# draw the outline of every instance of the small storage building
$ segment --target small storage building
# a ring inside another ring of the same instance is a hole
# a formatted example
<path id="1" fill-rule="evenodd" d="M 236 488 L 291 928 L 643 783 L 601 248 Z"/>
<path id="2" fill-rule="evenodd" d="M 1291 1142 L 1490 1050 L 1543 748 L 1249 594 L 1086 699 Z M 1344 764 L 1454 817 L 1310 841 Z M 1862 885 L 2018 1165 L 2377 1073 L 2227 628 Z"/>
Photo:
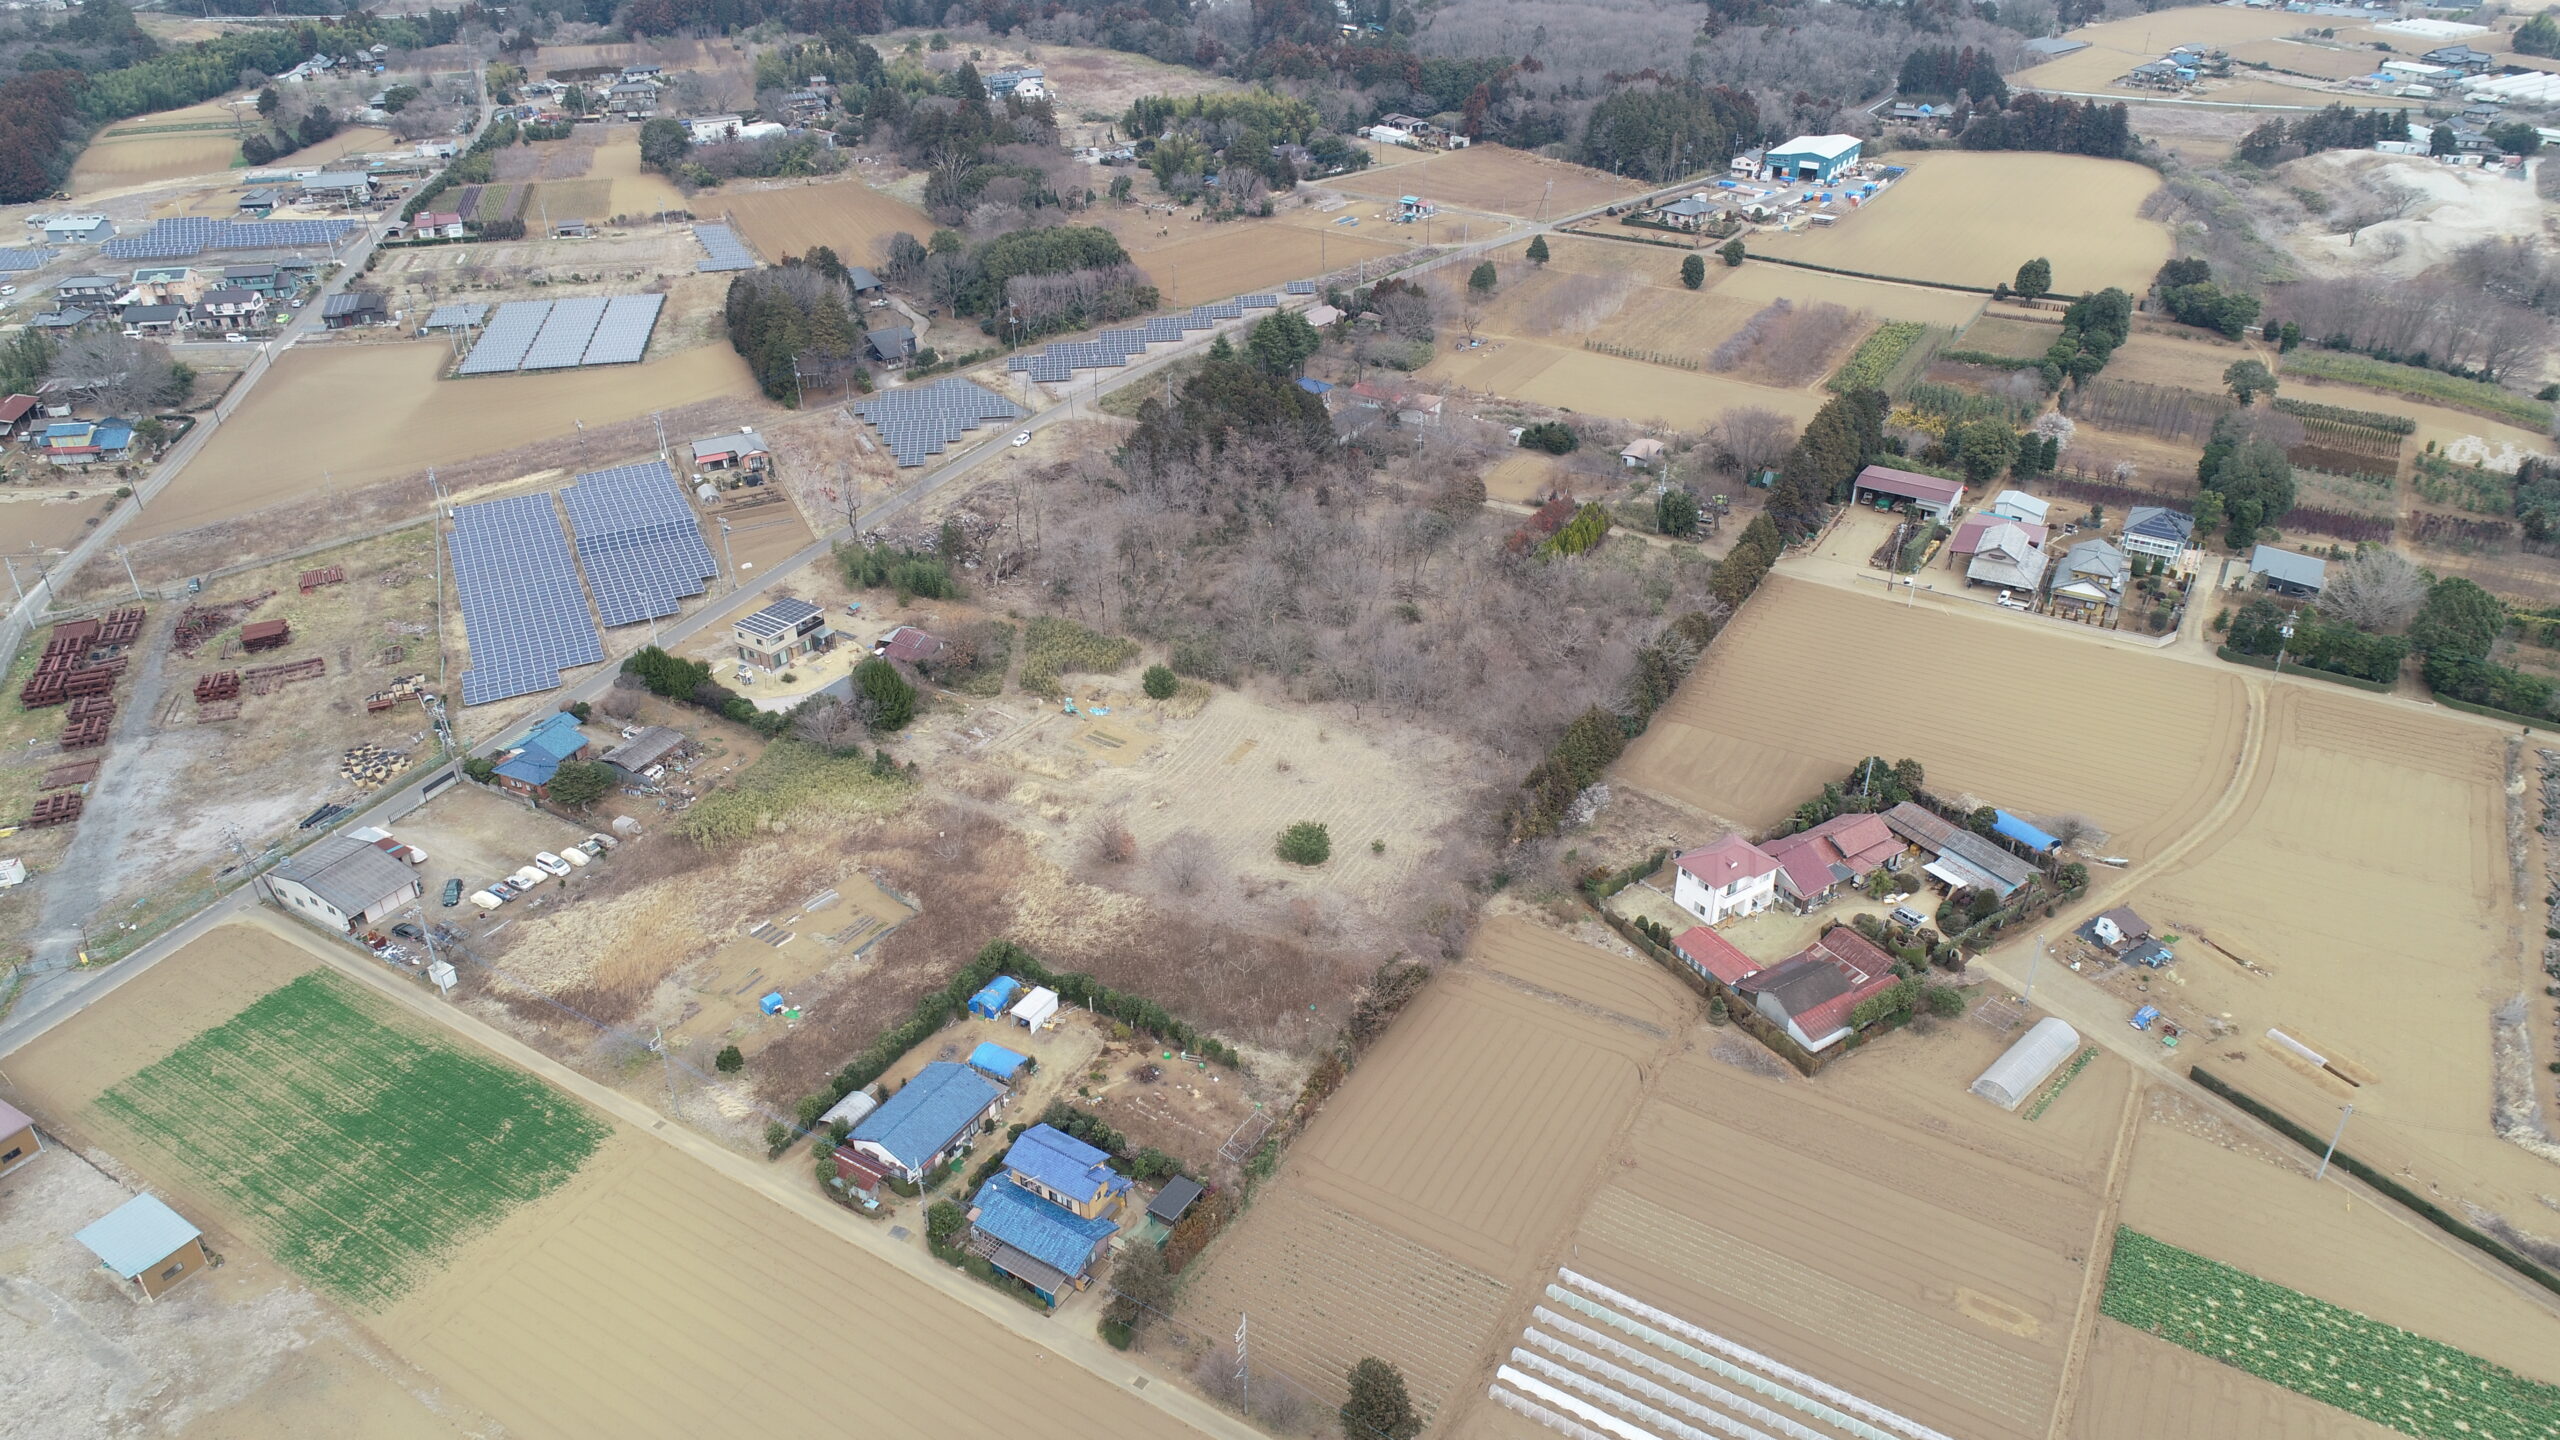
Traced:
<path id="1" fill-rule="evenodd" d="M 1009 976 L 999 976 L 973 996 L 968 1005 L 969 1012 L 982 1018 L 993 1019 L 1003 1015 L 1010 1007 L 1023 988 L 1020 980 Z"/>
<path id="2" fill-rule="evenodd" d="M 1199 1183 L 1187 1177 L 1178 1175 L 1164 1185 L 1148 1208 L 1148 1218 L 1168 1228 L 1178 1223 L 1204 1192 Z"/>
<path id="3" fill-rule="evenodd" d="M 5 1176 L 30 1161 L 43 1147 L 31 1118 L 4 1101 L 0 1101 L 0 1176 Z"/>
<path id="4" fill-rule="evenodd" d="M 1060 1008 L 1059 997 L 1055 991 L 1046 987 L 1039 987 L 1032 990 L 1013 1006 L 1010 1014 L 1015 1022 L 1035 1032 L 1049 1025 Z"/>
<path id="5" fill-rule="evenodd" d="M 2080 1036 L 2066 1021 L 2048 1016 L 2037 1023 L 1974 1082 L 1970 1092 L 1984 1097 L 2006 1110 L 2014 1110 L 2080 1047 Z"/>
<path id="6" fill-rule="evenodd" d="M 143 1300 L 155 1299 L 189 1274 L 209 1267 L 210 1261 L 201 1244 L 201 1232 L 154 1196 L 139 1194 L 105 1217 L 77 1232 L 75 1238 L 99 1258 L 103 1267 L 134 1287 Z"/>
<path id="7" fill-rule="evenodd" d="M 1994 833 L 2041 853 L 2055 849 L 2061 843 L 2057 838 L 2029 822 L 2004 810 L 1995 809 Z"/>
<path id="8" fill-rule="evenodd" d="M 840 1121 L 850 1128 L 857 1125 L 877 1107 L 879 1102 L 866 1090 L 855 1090 L 821 1115 L 818 1128 L 827 1130 Z"/>
<path id="9" fill-rule="evenodd" d="M 971 1067 L 1001 1083 L 1010 1085 L 1033 1065 L 1030 1057 L 991 1042 L 982 1042 L 974 1048 L 968 1062 Z"/>
<path id="10" fill-rule="evenodd" d="M 1965 487 L 1954 481 L 1879 465 L 1868 465 L 1855 478 L 1853 498 L 1857 501 L 1909 502 L 1915 510 L 1940 523 L 1948 523 L 1954 507 L 1962 502 Z"/>

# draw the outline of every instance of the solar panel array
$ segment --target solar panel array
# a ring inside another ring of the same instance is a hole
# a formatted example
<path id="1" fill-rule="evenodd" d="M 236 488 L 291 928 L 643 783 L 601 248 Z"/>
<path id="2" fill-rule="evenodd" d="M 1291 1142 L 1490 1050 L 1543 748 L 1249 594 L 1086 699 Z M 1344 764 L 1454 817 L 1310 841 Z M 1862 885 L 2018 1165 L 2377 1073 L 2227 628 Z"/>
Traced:
<path id="1" fill-rule="evenodd" d="M 589 365 L 637 363 L 644 355 L 665 300 L 661 294 L 505 303 L 499 307 L 456 373 L 465 376 L 558 369 Z"/>
<path id="2" fill-rule="evenodd" d="M 701 595 L 718 571 L 693 512 L 668 465 L 655 460 L 581 475 L 561 494 L 575 533 L 575 549 L 606 626 L 623 625 L 677 614 L 682 598 Z"/>
<path id="3" fill-rule="evenodd" d="M 757 261 L 726 224 L 704 224 L 693 226 L 694 234 L 710 258 L 697 264 L 697 272 L 719 272 L 754 269 Z"/>
<path id="4" fill-rule="evenodd" d="M 581 362 L 608 303 L 604 297 L 579 297 L 555 301 L 537 337 L 525 352 L 520 368 L 527 370 L 576 368 Z"/>
<path id="5" fill-rule="evenodd" d="M 189 216 L 157 219 L 148 231 L 107 240 L 100 248 L 103 256 L 122 259 L 177 259 L 191 257 L 208 250 L 262 250 L 329 246 L 357 226 L 352 220 L 294 220 L 240 221 Z"/>
<path id="6" fill-rule="evenodd" d="M 427 330 L 461 328 L 479 325 L 488 314 L 489 306 L 477 303 L 456 303 L 437 306 L 424 324 Z"/>
<path id="7" fill-rule="evenodd" d="M 1187 332 L 1208 329 L 1222 321 L 1240 318 L 1248 310 L 1277 309 L 1281 299 L 1268 293 L 1248 295 L 1195 308 L 1179 316 L 1150 319 L 1143 326 L 1100 332 L 1089 340 L 1059 343 L 1034 353 L 1018 354 L 1008 359 L 1008 369 L 1043 383 L 1069 383 L 1078 369 L 1120 368 L 1155 343 L 1180 340 Z"/>
<path id="8" fill-rule="evenodd" d="M 1311 280 L 1294 280 L 1286 283 L 1285 288 L 1286 293 L 1292 295 L 1313 295 L 1317 293 L 1317 284 Z"/>
<path id="9" fill-rule="evenodd" d="M 652 295 L 612 297 L 581 362 L 586 365 L 637 363 L 643 358 L 664 303 L 664 296 Z"/>
<path id="10" fill-rule="evenodd" d="M 451 545 L 455 581 L 463 611 L 471 663 L 461 678 L 464 704 L 479 704 L 556 687 L 563 668 L 603 661 L 603 642 L 589 614 L 560 521 L 548 494 L 533 494 L 456 507 Z"/>
<path id="11" fill-rule="evenodd" d="M 516 371 L 538 336 L 552 308 L 552 302 L 517 302 L 501 305 L 456 373 L 464 376 Z"/>
<path id="12" fill-rule="evenodd" d="M 12 273 L 39 269 L 53 258 L 54 252 L 38 248 L 0 249 L 0 273 Z"/>
<path id="13" fill-rule="evenodd" d="M 1025 413 L 1008 400 L 972 382 L 953 376 L 926 386 L 906 386 L 877 393 L 853 404 L 852 410 L 877 428 L 900 467 L 922 466 L 927 456 L 940 453 L 967 431 L 986 424 L 1018 418 Z"/>

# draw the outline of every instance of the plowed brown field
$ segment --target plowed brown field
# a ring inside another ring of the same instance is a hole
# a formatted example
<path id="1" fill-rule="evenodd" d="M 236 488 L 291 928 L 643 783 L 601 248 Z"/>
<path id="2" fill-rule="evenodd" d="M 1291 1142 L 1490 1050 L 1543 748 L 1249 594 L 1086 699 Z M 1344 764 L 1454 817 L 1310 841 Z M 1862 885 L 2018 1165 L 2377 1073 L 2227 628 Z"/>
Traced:
<path id="1" fill-rule="evenodd" d="M 1349 194 L 1391 199 L 1407 194 L 1421 195 L 1443 206 L 1530 218 L 1542 213 L 1547 220 L 1641 192 L 1646 187 L 1594 170 L 1495 145 L 1482 144 L 1399 163 L 1382 163 L 1367 170 L 1330 179 L 1322 183 Z M 1402 151 L 1384 150 L 1382 156 L 1400 156 Z"/>
<path id="2" fill-rule="evenodd" d="M 882 243 L 893 233 L 904 231 L 922 240 L 935 228 L 923 212 L 856 179 L 847 177 L 740 193 L 697 202 L 697 213 L 709 218 L 724 209 L 747 240 L 770 262 L 823 245 L 832 248 L 845 263 L 870 265 L 883 258 Z"/>
<path id="3" fill-rule="evenodd" d="M 2240 679 L 2202 666 L 2154 660 L 2066 634 L 2048 634 L 1943 610 L 1906 608 L 1828 585 L 1773 576 L 1718 640 L 1699 669 L 1620 764 L 1619 776 L 1751 830 L 1767 826 L 1868 754 L 1918 758 L 1940 793 L 1966 792 L 2023 814 L 2086 813 L 2111 833 L 2111 851 L 2139 858 L 2187 832 L 2229 784 L 2245 717 Z M 1874 687 L 1847 682 L 1852 672 L 1868 675 Z"/>

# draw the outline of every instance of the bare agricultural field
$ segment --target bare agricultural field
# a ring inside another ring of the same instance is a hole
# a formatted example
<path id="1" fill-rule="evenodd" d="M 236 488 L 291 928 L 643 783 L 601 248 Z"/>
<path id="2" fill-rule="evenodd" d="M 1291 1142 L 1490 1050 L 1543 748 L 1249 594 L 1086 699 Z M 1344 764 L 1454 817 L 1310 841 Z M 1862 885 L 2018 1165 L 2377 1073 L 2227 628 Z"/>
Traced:
<path id="1" fill-rule="evenodd" d="M 1880 319 L 1909 321 L 1962 328 L 1984 309 L 1985 297 L 1958 292 L 1797 269 L 1779 265 L 1746 265 L 1731 271 L 1713 286 L 1720 296 L 1761 304 L 1782 298 L 1805 304 L 1827 302 L 1874 312 Z"/>
<path id="2" fill-rule="evenodd" d="M 797 255 L 821 245 L 831 247 L 848 264 L 870 264 L 882 258 L 887 237 L 902 230 L 923 240 L 933 231 L 932 222 L 917 208 L 872 188 L 858 178 L 844 177 L 718 196 L 717 201 L 697 201 L 706 216 L 714 203 L 765 258 L 777 261 L 784 255 Z"/>
<path id="3" fill-rule="evenodd" d="M 357 126 L 341 130 L 327 140 L 278 158 L 276 164 L 298 166 L 329 163 L 352 155 L 393 148 L 398 144 L 390 131 L 376 127 Z"/>
<path id="4" fill-rule="evenodd" d="M 1951 347 L 2019 358 L 2042 357 L 2060 336 L 2059 323 L 2045 323 L 2004 316 L 1986 315 L 1968 327 Z"/>
<path id="5" fill-rule="evenodd" d="M 1578 1210 L 1612 1137 L 1639 1103 L 1642 1069 L 1688 1024 L 1694 1004 L 1672 978 L 1641 959 L 1577 942 L 1521 918 L 1495 918 L 1478 935 L 1469 963 L 1442 973 L 1379 1043 L 1290 1152 L 1281 1175 L 1186 1284 L 1183 1310 L 1209 1328 L 1239 1310 L 1252 1314 L 1257 1356 L 1334 1403 L 1343 1371 L 1363 1353 L 1397 1353 L 1420 1405 L 1432 1411 L 1463 1402 L 1470 1373 Z"/>
<path id="6" fill-rule="evenodd" d="M 1541 405 L 1646 424 L 1661 422 L 1670 428 L 1697 429 L 1728 409 L 1755 405 L 1778 411 L 1800 424 L 1810 420 L 1825 397 L 1808 390 L 1776 389 L 1729 377 L 1665 366 L 1531 340 L 1515 339 L 1443 355 L 1423 372 L 1426 377 Z"/>
<path id="7" fill-rule="evenodd" d="M 1345 231 L 1329 231 L 1273 221 L 1244 221 L 1191 225 L 1177 221 L 1170 228 L 1193 233 L 1150 246 L 1144 238 L 1130 238 L 1125 223 L 1121 231 L 1138 267 L 1161 292 L 1166 308 L 1187 307 L 1258 290 L 1274 290 L 1291 279 L 1311 279 L 1367 262 L 1407 253 L 1409 245 Z"/>
<path id="8" fill-rule="evenodd" d="M 1462 150 L 1443 152 L 1410 162 L 1386 165 L 1326 180 L 1326 186 L 1351 194 L 1391 200 L 1406 194 L 1420 195 L 1444 206 L 1525 218 L 1554 218 L 1643 192 L 1646 186 L 1591 169 L 1491 144 L 1478 144 Z"/>
<path id="9" fill-rule="evenodd" d="M 1917 757 L 1940 793 L 1964 792 L 2025 814 L 2085 813 L 2111 832 L 2114 852 L 2139 858 L 2185 833 L 2229 786 L 2247 711 L 2238 677 L 1936 606 L 1910 608 L 1833 586 L 1774 575 L 1720 636 L 1694 674 L 1619 764 L 1619 778 L 1746 829 L 1765 828 L 1867 754 Z M 1893 659 L 1871 702 L 1842 692 L 1832 668 L 1807 659 L 1843 647 Z M 2004 673 L 2030 678 L 2009 695 L 2001 725 L 1984 725 L 1975 664 L 1985 653 L 1998 653 Z M 2081 703 L 2085 695 L 2119 693 L 2138 682 L 2147 702 L 2127 711 Z"/>
<path id="10" fill-rule="evenodd" d="M 65 186 L 74 196 L 84 198 L 108 190 L 222 171 L 239 159 L 237 118 L 242 112 L 223 102 L 217 101 L 132 118 L 102 131 L 82 152 Z"/>
<path id="11" fill-rule="evenodd" d="M 2142 204 L 2160 185 L 2158 173 L 2133 163 L 2066 155 L 1945 151 L 1909 156 L 1910 172 L 1880 197 L 1826 229 L 1752 235 L 1747 247 L 1755 252 L 1864 272 L 1986 287 L 2013 279 L 2020 264 L 2040 256 L 2051 259 L 2056 290 L 2077 294 L 2115 284 L 2139 292 L 2172 254 L 2167 227 L 2138 217 Z"/>
<path id="12" fill-rule="evenodd" d="M 109 508 L 115 483 L 101 483 L 109 478 L 75 480 L 66 485 L 42 483 L 56 478 L 58 471 L 0 491 L 0 546 L 19 558 L 36 551 L 65 549 L 82 536 Z"/>
<path id="13" fill-rule="evenodd" d="M 452 353 L 442 341 L 369 345 L 304 344 L 287 351 L 241 407 L 136 524 L 133 539 L 170 535 L 286 501 L 356 486 L 561 435 L 577 420 L 594 425 L 753 389 L 742 361 L 725 346 L 701 346 L 634 367 L 603 367 L 543 375 L 511 375 L 450 382 L 435 378 Z"/>
<path id="14" fill-rule="evenodd" d="M 2232 1043 L 2207 1063 L 2225 1078 L 2314 1130 L 2332 1124 L 2342 1104 L 2357 1106 L 2347 1148 L 2411 1186 L 2502 1213 L 2535 1234 L 2559 1231 L 2534 1197 L 2551 1191 L 2550 1167 L 2489 1130 L 2493 1090 L 2488 1011 L 2524 988 L 2505 848 L 2504 741 L 2495 728 L 2425 714 L 2372 697 L 2292 684 L 2269 686 L 2266 743 L 2234 816 L 2132 897 L 2136 909 L 2183 934 L 2207 936 L 2219 950 L 2191 947 L 2162 1003 L 2178 1014 L 2231 1016 Z M 2296 1061 L 2264 1036 L 2280 1028 L 2364 1082 L 2354 1085 Z M 2384 998 L 2369 981 L 2386 970 L 2398 979 Z"/>
<path id="15" fill-rule="evenodd" d="M 585 173 L 587 178 L 609 181 L 608 214 L 615 216 L 636 216 L 686 211 L 692 203 L 663 176 L 642 168 L 638 149 L 637 128 L 616 129 L 596 151 Z"/>
<path id="16" fill-rule="evenodd" d="M 2273 357 L 2244 343 L 2138 330 L 2112 355 L 2104 375 L 2109 379 L 2181 388 L 2209 395 L 2224 394 L 2223 371 L 2239 359 L 2257 358 L 2271 362 Z"/>
<path id="17" fill-rule="evenodd" d="M 2009 76 L 2012 89 L 2104 93 L 2136 102 L 2160 93 L 2117 84 L 2135 65 L 2157 58 L 2174 46 L 2190 44 L 2229 48 L 2278 39 L 2311 27 L 2314 16 L 2225 5 L 2196 5 L 2145 13 L 2075 29 L 2070 38 L 2088 42 L 2091 47 Z M 2323 103 L 2321 91 L 2249 78 L 2253 72 L 2236 70 L 2233 79 L 2211 82 L 2199 97 L 2225 103 L 2257 103 L 2314 106 Z M 2410 103 L 2389 97 L 2357 97 L 2359 107 L 2400 106 Z M 2404 36 L 2389 38 L 2411 56 L 2429 47 Z"/>
<path id="18" fill-rule="evenodd" d="M 2345 80 L 2373 73 L 2383 59 L 2369 48 L 2287 39 L 2254 40 L 2227 47 L 2235 63 L 2268 66 L 2276 70 L 2328 80 Z"/>
<path id="19" fill-rule="evenodd" d="M 2257 1440 L 2398 1440 L 2399 1433 L 2282 1388 L 2130 1326 L 2101 1319 L 2083 1359 L 2081 1377 L 2067 1435 L 2070 1440 L 2154 1440 L 2163 1435 L 2241 1434 Z"/>

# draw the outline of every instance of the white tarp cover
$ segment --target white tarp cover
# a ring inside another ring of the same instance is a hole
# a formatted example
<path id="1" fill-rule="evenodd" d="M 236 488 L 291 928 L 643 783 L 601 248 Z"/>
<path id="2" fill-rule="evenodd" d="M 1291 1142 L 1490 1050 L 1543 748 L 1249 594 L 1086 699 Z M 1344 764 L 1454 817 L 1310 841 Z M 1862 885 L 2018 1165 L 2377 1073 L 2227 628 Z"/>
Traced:
<path id="1" fill-rule="evenodd" d="M 2048 1017 L 2037 1022 L 1972 1084 L 1970 1091 L 2012 1111 L 2080 1047 L 2080 1038 L 2072 1026 L 2058 1018 Z"/>
<path id="2" fill-rule="evenodd" d="M 1034 988 L 1008 1012 L 1014 1020 L 1036 1031 L 1044 1027 L 1061 1007 L 1056 991 L 1045 987 Z"/>

